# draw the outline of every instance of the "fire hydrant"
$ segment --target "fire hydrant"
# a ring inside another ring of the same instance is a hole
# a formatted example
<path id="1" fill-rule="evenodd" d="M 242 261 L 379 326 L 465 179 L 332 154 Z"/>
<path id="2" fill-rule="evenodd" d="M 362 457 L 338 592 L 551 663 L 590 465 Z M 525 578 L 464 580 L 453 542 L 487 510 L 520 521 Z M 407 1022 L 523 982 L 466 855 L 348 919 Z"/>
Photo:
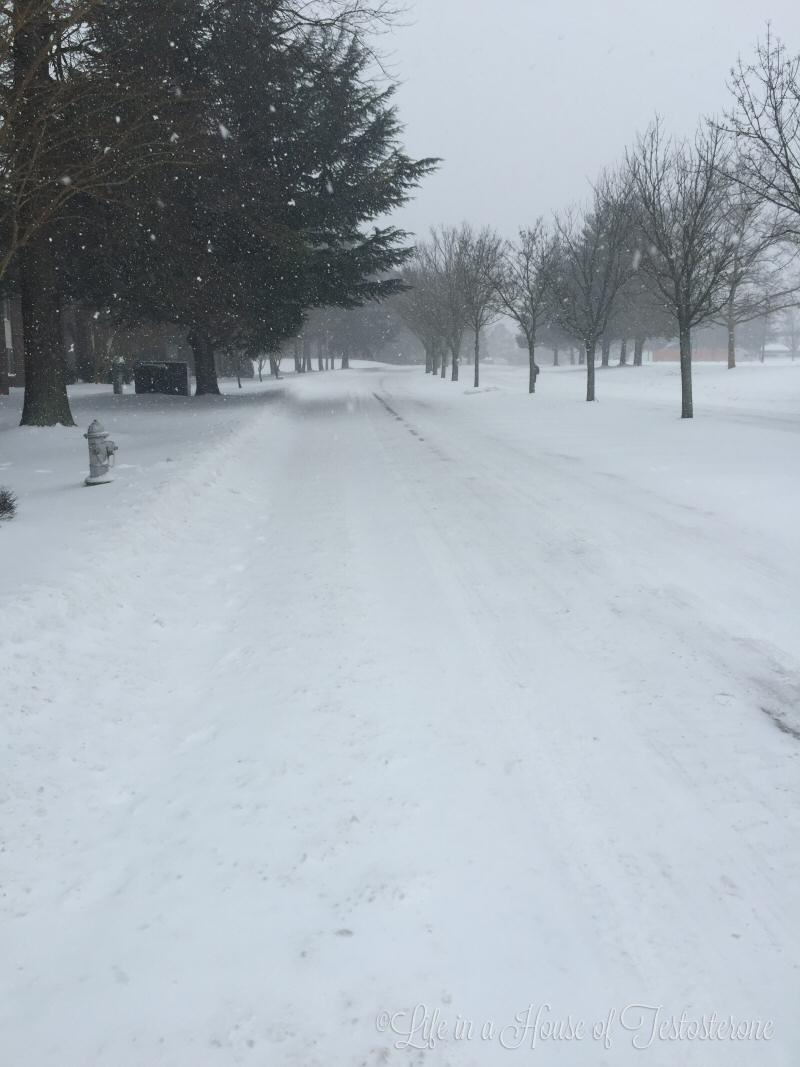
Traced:
<path id="1" fill-rule="evenodd" d="M 90 466 L 90 474 L 85 480 L 85 485 L 94 485 L 106 483 L 114 480 L 109 469 L 114 465 L 115 455 L 119 447 L 109 438 L 109 434 L 98 420 L 94 420 L 84 435 L 88 442 Z"/>

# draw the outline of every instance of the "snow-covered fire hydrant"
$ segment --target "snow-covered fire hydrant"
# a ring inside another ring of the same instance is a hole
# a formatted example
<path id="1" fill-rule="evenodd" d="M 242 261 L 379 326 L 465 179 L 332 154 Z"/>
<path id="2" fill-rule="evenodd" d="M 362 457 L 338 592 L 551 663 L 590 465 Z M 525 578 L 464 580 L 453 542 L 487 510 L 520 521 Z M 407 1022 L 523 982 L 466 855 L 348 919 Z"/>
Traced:
<path id="1" fill-rule="evenodd" d="M 85 485 L 93 485 L 106 483 L 113 480 L 110 469 L 114 464 L 115 454 L 118 450 L 118 446 L 109 438 L 109 434 L 98 420 L 94 420 L 84 435 L 88 442 L 90 466 L 90 474 L 85 480 Z"/>

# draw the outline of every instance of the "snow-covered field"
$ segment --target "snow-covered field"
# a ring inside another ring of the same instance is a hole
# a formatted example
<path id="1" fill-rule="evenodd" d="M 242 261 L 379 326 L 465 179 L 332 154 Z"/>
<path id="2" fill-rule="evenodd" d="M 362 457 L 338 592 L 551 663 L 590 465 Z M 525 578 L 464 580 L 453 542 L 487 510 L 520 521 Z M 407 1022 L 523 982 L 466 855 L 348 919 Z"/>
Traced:
<path id="1" fill-rule="evenodd" d="M 0 480 L 19 494 L 19 517 L 0 527 L 0 738 L 0 1065 L 12 1067 L 358 1067 L 385 1064 L 700 1067 L 794 1067 L 800 1060 L 800 493 L 800 365 L 696 368 L 696 420 L 680 422 L 677 366 L 598 370 L 598 404 L 583 404 L 581 370 L 544 371 L 535 399 L 524 394 L 524 370 L 486 367 L 481 391 L 428 378 L 418 369 L 367 366 L 250 386 L 223 399 L 114 398 L 94 386 L 72 392 L 79 430 L 15 430 L 21 398 L 0 399 Z M 116 483 L 87 490 L 85 426 L 99 416 L 120 445 Z M 728 1017 L 748 1035 L 730 1040 Z"/>

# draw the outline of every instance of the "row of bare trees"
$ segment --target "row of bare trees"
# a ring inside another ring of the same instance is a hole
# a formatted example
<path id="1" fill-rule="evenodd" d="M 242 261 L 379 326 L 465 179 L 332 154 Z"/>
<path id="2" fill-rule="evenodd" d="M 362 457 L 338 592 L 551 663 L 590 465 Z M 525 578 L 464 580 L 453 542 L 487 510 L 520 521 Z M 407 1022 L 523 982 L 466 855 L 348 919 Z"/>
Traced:
<path id="1" fill-rule="evenodd" d="M 783 44 L 769 33 L 750 63 L 739 62 L 731 74 L 732 105 L 720 121 L 704 121 L 692 139 L 668 137 L 659 118 L 636 140 L 617 169 L 604 173 L 593 186 L 589 202 L 522 229 L 515 241 L 505 241 L 491 228 L 438 227 L 421 243 L 404 279 L 409 288 L 399 307 L 405 322 L 426 348 L 428 372 L 445 374 L 447 355 L 456 381 L 464 333 L 475 336 L 474 385 L 480 385 L 480 331 L 502 315 L 514 321 L 529 351 L 529 392 L 534 393 L 538 368 L 535 349 L 544 329 L 563 331 L 585 350 L 587 401 L 595 400 L 596 352 L 600 346 L 605 366 L 611 338 L 623 340 L 621 362 L 626 362 L 626 340 L 634 337 L 636 365 L 647 337 L 677 337 L 680 349 L 682 418 L 692 418 L 692 332 L 702 324 L 723 324 L 728 330 L 728 366 L 736 367 L 736 328 L 756 318 L 797 305 L 800 283 L 793 272 L 800 245 L 800 58 L 788 55 Z"/>

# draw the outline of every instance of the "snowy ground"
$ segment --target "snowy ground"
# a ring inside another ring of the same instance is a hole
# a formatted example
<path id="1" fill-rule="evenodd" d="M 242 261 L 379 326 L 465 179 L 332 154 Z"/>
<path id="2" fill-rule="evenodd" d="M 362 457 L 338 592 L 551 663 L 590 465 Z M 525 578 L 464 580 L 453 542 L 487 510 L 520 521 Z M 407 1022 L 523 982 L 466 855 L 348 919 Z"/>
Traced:
<path id="1" fill-rule="evenodd" d="M 598 371 L 598 405 L 583 404 L 581 371 L 545 372 L 535 400 L 524 394 L 524 371 L 486 367 L 481 392 L 406 369 L 367 367 L 294 378 L 207 401 L 114 397 L 91 386 L 74 391 L 79 430 L 15 430 L 20 398 L 0 400 L 0 480 L 20 495 L 19 518 L 0 528 L 0 737 L 0 1064 L 18 1067 L 348 1067 L 643 1064 L 652 1067 L 794 1067 L 800 1059 L 800 774 L 800 493 L 800 366 L 697 367 L 695 422 L 679 421 L 677 367 Z M 768 1024 L 769 1040 L 704 1040 L 685 1027 L 680 1041 L 651 1033 L 657 1008 L 659 1024 L 675 1017 Z M 98 415 L 121 446 L 116 483 L 87 490 L 83 428 Z M 547 1040 L 547 1027 L 570 1020 L 575 1040 Z M 530 1009 L 531 1030 L 510 1029 Z"/>

